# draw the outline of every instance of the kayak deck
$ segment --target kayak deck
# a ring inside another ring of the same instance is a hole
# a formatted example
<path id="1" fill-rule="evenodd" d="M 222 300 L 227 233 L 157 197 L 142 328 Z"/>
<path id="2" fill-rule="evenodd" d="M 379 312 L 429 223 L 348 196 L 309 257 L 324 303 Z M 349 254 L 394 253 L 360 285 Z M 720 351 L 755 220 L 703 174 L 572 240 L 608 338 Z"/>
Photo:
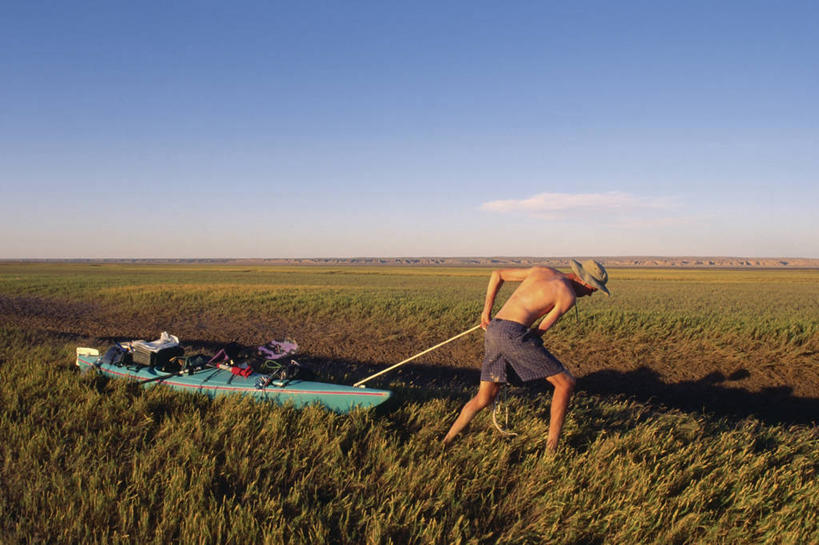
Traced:
<path id="1" fill-rule="evenodd" d="M 222 395 L 238 395 L 250 397 L 256 400 L 273 402 L 280 405 L 289 404 L 299 408 L 313 404 L 319 404 L 335 412 L 345 413 L 355 408 L 370 408 L 378 405 L 390 398 L 392 391 L 363 388 L 295 379 L 284 383 L 275 380 L 262 389 L 256 387 L 258 380 L 267 376 L 257 373 L 253 373 L 247 377 L 233 374 L 228 370 L 213 368 L 206 368 L 189 375 L 168 374 L 148 367 L 132 368 L 100 363 L 100 356 L 78 355 L 76 363 L 81 369 L 95 369 L 104 375 L 115 378 L 123 378 L 139 382 L 146 381 L 145 386 L 161 384 L 175 390 L 200 393 L 213 398 Z"/>

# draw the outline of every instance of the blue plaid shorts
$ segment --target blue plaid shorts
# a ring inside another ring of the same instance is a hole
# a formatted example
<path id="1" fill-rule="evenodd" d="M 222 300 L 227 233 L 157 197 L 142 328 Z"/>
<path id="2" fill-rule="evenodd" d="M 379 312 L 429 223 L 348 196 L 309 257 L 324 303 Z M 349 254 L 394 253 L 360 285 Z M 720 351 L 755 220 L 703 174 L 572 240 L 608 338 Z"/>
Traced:
<path id="1" fill-rule="evenodd" d="M 540 336 L 534 331 L 519 323 L 495 318 L 487 327 L 485 337 L 485 353 L 481 373 L 481 381 L 500 383 L 507 383 L 507 366 L 512 368 L 515 374 L 524 382 L 548 377 L 566 371 L 562 363 L 546 349 Z"/>

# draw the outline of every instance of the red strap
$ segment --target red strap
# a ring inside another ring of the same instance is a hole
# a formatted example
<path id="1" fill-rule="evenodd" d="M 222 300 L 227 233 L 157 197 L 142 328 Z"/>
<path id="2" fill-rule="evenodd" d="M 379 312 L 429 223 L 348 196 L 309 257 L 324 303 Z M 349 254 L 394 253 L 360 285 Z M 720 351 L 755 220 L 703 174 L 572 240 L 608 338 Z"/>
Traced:
<path id="1" fill-rule="evenodd" d="M 233 366 L 231 369 L 231 373 L 235 375 L 239 375 L 245 377 L 249 377 L 253 371 L 252 367 L 248 366 L 244 368 L 241 368 L 237 366 Z"/>

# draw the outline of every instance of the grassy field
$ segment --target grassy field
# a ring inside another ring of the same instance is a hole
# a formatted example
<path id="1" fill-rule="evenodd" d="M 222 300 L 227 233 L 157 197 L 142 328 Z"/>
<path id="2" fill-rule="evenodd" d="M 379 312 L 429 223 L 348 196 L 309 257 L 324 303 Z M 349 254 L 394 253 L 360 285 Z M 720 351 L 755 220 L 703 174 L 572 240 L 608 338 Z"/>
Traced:
<path id="1" fill-rule="evenodd" d="M 214 351 L 233 339 L 249 345 L 290 335 L 300 342 L 304 360 L 328 380 L 349 383 L 475 325 L 481 309 L 489 269 L 469 268 L 257 267 L 109 264 L 0 264 L 0 530 L 1 543 L 567 543 L 819 543 L 819 431 L 819 271 L 610 270 L 612 296 L 580 300 L 579 319 L 567 314 L 544 340 L 580 379 L 558 454 L 545 453 L 550 394 L 548 387 L 510 389 L 507 405 L 516 438 L 504 438 L 494 430 L 488 413 L 479 416 L 450 450 L 443 452 L 438 442 L 477 384 L 482 335 L 475 333 L 373 383 L 396 392 L 386 408 L 340 416 L 316 408 L 300 411 L 234 399 L 207 399 L 80 374 L 72 363 L 75 345 L 105 347 L 118 338 L 155 338 L 163 329 L 178 335 L 190 350 Z"/>

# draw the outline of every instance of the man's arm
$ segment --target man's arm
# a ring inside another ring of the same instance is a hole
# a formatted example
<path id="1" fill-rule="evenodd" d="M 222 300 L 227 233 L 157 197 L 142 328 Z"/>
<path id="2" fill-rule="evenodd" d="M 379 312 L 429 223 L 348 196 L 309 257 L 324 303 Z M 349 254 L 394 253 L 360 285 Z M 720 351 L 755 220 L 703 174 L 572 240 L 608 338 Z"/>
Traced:
<path id="1" fill-rule="evenodd" d="M 491 313 L 495 300 L 497 294 L 505 281 L 523 281 L 529 274 L 532 269 L 506 269 L 502 270 L 494 270 L 491 274 L 487 289 L 484 308 L 481 318 L 481 327 L 485 330 L 491 319 Z"/>
<path id="2" fill-rule="evenodd" d="M 572 295 L 565 295 L 558 300 L 550 311 L 545 316 L 538 326 L 538 334 L 542 336 L 547 331 L 558 321 L 561 316 L 571 309 L 577 299 Z"/>
<path id="3" fill-rule="evenodd" d="M 552 327 L 566 311 L 555 305 L 546 315 L 543 319 L 538 326 L 537 331 L 538 335 L 543 335 L 546 331 Z"/>

